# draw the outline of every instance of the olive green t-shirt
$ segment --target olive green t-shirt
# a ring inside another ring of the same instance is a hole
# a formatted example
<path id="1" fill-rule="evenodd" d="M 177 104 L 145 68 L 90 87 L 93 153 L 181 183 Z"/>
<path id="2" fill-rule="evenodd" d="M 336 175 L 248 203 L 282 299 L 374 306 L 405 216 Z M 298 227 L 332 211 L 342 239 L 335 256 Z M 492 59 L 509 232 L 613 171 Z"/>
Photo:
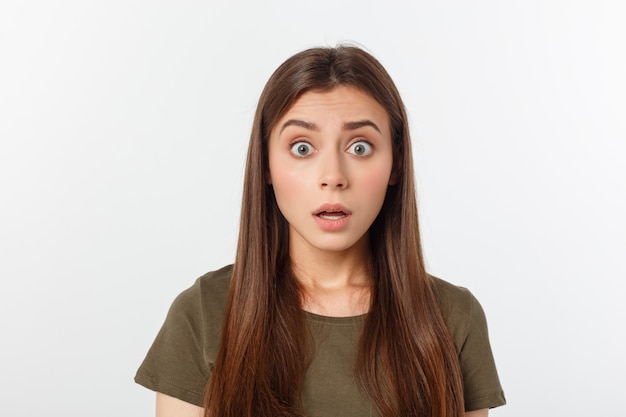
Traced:
<path id="1" fill-rule="evenodd" d="M 166 394 L 201 407 L 203 395 L 217 354 L 232 266 L 228 266 L 198 278 L 194 285 L 180 294 L 173 303 L 162 327 L 135 377 L 136 382 L 152 390 Z M 305 414 L 309 417 L 356 417 L 377 415 L 370 402 L 356 383 L 353 368 L 357 344 L 366 316 L 346 317 L 327 317 L 305 312 L 305 317 L 314 339 L 314 356 L 306 371 L 302 397 Z M 506 402 L 499 382 L 489 342 L 485 317 L 480 304 L 467 289 L 455 286 L 437 278 L 433 278 L 442 311 L 458 351 L 463 377 L 466 411 L 500 406 Z"/>

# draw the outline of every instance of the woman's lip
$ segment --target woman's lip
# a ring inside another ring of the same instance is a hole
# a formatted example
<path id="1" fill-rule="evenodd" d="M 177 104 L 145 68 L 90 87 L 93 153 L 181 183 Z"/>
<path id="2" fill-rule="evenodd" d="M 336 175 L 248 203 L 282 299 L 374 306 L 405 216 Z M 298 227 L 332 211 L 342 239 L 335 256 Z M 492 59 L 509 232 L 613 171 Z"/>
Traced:
<path id="1" fill-rule="evenodd" d="M 317 224 L 322 230 L 330 232 L 338 231 L 346 227 L 352 215 L 344 212 L 335 212 L 339 215 L 335 218 L 324 216 L 317 214 L 313 216 L 314 219 Z M 320 213 L 328 213 L 323 211 Z"/>
<path id="2" fill-rule="evenodd" d="M 344 206 L 340 204 L 327 203 L 322 205 L 313 212 L 313 215 L 318 216 L 322 213 L 326 212 L 327 213 L 342 213 L 347 216 L 352 215 L 351 211 Z"/>
<path id="3" fill-rule="evenodd" d="M 313 216 L 315 221 L 322 230 L 329 231 L 337 231 L 343 229 L 348 223 L 351 217 L 352 212 L 343 205 L 334 203 L 327 203 L 322 205 L 313 212 Z"/>

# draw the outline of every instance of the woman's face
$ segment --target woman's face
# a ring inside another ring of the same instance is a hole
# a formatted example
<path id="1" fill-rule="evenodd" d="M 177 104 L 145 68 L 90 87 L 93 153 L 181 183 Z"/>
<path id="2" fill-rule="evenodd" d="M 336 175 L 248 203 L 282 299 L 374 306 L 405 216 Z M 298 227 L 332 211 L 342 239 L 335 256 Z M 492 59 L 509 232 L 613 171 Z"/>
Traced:
<path id="1" fill-rule="evenodd" d="M 393 153 L 388 114 L 384 108 L 368 94 L 352 87 L 340 86 L 328 92 L 307 92 L 301 96 L 271 130 L 269 144 L 270 181 L 273 187 L 278 206 L 289 224 L 290 251 L 346 251 L 367 244 L 367 232 L 380 210 L 392 177 Z"/>

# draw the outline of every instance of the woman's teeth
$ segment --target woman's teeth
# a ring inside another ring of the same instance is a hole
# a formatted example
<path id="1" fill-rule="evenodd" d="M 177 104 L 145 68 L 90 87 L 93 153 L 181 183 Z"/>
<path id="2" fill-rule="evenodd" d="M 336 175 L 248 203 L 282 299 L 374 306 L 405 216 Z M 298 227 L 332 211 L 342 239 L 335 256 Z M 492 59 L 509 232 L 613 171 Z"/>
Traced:
<path id="1" fill-rule="evenodd" d="M 343 212 L 322 212 L 317 215 L 318 217 L 329 220 L 337 220 L 342 218 L 346 216 L 347 215 Z"/>

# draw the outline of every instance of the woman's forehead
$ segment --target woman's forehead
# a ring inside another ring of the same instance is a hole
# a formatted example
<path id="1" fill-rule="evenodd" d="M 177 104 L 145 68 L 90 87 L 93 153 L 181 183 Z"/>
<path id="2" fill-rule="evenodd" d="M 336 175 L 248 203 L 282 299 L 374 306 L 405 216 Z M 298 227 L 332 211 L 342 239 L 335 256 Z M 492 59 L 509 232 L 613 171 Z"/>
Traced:
<path id="1" fill-rule="evenodd" d="M 317 120 L 318 122 L 330 117 L 349 123 L 361 120 L 373 120 L 375 124 L 389 127 L 389 114 L 385 108 L 367 92 L 352 86 L 341 85 L 329 90 L 310 90 L 303 93 L 291 104 L 276 122 L 271 131 L 283 125 L 287 120 L 292 119 L 313 123 Z"/>

